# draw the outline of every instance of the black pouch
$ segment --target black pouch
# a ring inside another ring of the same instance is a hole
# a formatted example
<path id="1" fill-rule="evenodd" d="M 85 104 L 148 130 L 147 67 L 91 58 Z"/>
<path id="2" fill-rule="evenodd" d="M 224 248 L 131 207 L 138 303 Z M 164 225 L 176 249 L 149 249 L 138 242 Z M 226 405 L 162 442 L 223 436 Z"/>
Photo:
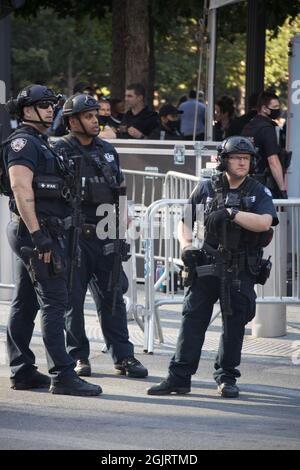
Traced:
<path id="1" fill-rule="evenodd" d="M 90 203 L 95 204 L 114 204 L 114 195 L 112 189 L 106 183 L 97 181 L 87 180 L 87 192 L 85 195 L 84 199 Z"/>
<path id="2" fill-rule="evenodd" d="M 62 197 L 62 193 L 64 186 L 64 180 L 58 176 L 50 175 L 39 175 L 33 178 L 33 187 L 36 198 L 44 198 L 57 199 Z"/>
<path id="3" fill-rule="evenodd" d="M 266 282 L 270 275 L 270 274 L 272 267 L 272 263 L 270 260 L 271 256 L 270 255 L 268 259 L 262 259 L 260 265 L 259 271 L 256 277 L 256 283 L 261 285 L 265 285 Z"/>

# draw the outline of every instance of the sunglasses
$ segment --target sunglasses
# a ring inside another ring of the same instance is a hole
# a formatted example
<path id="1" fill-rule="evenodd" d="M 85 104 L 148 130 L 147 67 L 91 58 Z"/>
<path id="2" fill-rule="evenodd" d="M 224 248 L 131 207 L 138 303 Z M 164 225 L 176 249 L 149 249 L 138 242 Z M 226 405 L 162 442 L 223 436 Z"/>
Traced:
<path id="1" fill-rule="evenodd" d="M 48 109 L 49 107 L 50 106 L 51 106 L 53 110 L 54 106 L 54 103 L 51 101 L 43 101 L 36 103 L 36 106 L 41 109 Z"/>

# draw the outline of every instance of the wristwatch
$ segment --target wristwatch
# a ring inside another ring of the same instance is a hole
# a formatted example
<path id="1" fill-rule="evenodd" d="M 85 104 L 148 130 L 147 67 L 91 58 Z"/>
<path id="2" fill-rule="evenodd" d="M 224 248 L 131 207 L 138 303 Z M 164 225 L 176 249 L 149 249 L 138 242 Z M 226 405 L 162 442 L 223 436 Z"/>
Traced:
<path id="1" fill-rule="evenodd" d="M 235 217 L 239 211 L 238 209 L 234 207 L 235 208 L 231 208 L 230 212 L 229 219 L 233 221 Z"/>

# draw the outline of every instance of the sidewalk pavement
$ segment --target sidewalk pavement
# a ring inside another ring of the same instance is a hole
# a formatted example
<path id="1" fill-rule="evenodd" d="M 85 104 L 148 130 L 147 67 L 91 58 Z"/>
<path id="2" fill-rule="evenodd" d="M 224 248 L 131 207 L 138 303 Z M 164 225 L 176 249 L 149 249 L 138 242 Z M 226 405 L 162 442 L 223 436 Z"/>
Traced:
<path id="1" fill-rule="evenodd" d="M 193 380 L 192 393 L 185 396 L 176 395 L 160 397 L 146 396 L 146 389 L 166 375 L 167 367 L 175 346 L 180 320 L 180 307 L 162 308 L 161 314 L 165 343 L 156 345 L 154 355 L 143 354 L 143 333 L 134 321 L 129 322 L 130 336 L 135 345 L 136 356 L 149 370 L 149 376 L 146 380 L 115 376 L 110 354 L 101 352 L 104 345 L 92 299 L 87 296 L 86 307 L 86 328 L 91 344 L 91 361 L 94 375 L 89 380 L 102 386 L 104 393 L 99 397 L 84 398 L 52 395 L 45 391 L 14 391 L 9 388 L 9 369 L 6 356 L 5 331 L 9 306 L 0 304 L 0 449 L 82 449 L 111 450 L 163 449 L 167 450 L 210 449 L 300 449 L 300 307 L 288 307 L 288 335 L 280 338 L 251 338 L 249 328 L 245 337 L 241 370 L 242 376 L 239 382 L 241 394 L 239 399 L 223 399 L 217 396 L 214 382 L 212 378 L 213 362 L 220 333 L 220 318 L 214 322 L 207 333 L 199 369 Z M 45 356 L 38 318 L 32 343 L 39 369 L 47 373 Z"/>

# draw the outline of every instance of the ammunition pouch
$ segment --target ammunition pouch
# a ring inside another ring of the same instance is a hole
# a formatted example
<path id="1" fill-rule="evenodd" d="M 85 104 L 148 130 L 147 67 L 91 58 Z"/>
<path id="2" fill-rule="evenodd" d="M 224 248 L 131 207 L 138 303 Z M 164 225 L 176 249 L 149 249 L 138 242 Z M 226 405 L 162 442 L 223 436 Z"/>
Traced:
<path id="1" fill-rule="evenodd" d="M 33 178 L 33 185 L 34 193 L 36 198 L 57 199 L 63 198 L 67 200 L 70 194 L 70 190 L 66 184 L 65 180 L 59 176 L 49 175 L 38 175 Z"/>
<path id="2" fill-rule="evenodd" d="M 129 244 L 123 240 L 116 240 L 106 244 L 103 247 L 103 255 L 106 256 L 113 254 L 119 253 L 121 257 L 121 262 L 125 262 L 129 260 L 131 256 L 130 251 L 130 244 Z"/>
<path id="3" fill-rule="evenodd" d="M 112 189 L 105 181 L 103 177 L 94 176 L 96 177 L 92 177 L 86 178 L 86 184 L 84 188 L 83 195 L 83 201 L 93 204 L 97 205 L 102 204 L 114 204 L 115 200 L 114 193 Z"/>

